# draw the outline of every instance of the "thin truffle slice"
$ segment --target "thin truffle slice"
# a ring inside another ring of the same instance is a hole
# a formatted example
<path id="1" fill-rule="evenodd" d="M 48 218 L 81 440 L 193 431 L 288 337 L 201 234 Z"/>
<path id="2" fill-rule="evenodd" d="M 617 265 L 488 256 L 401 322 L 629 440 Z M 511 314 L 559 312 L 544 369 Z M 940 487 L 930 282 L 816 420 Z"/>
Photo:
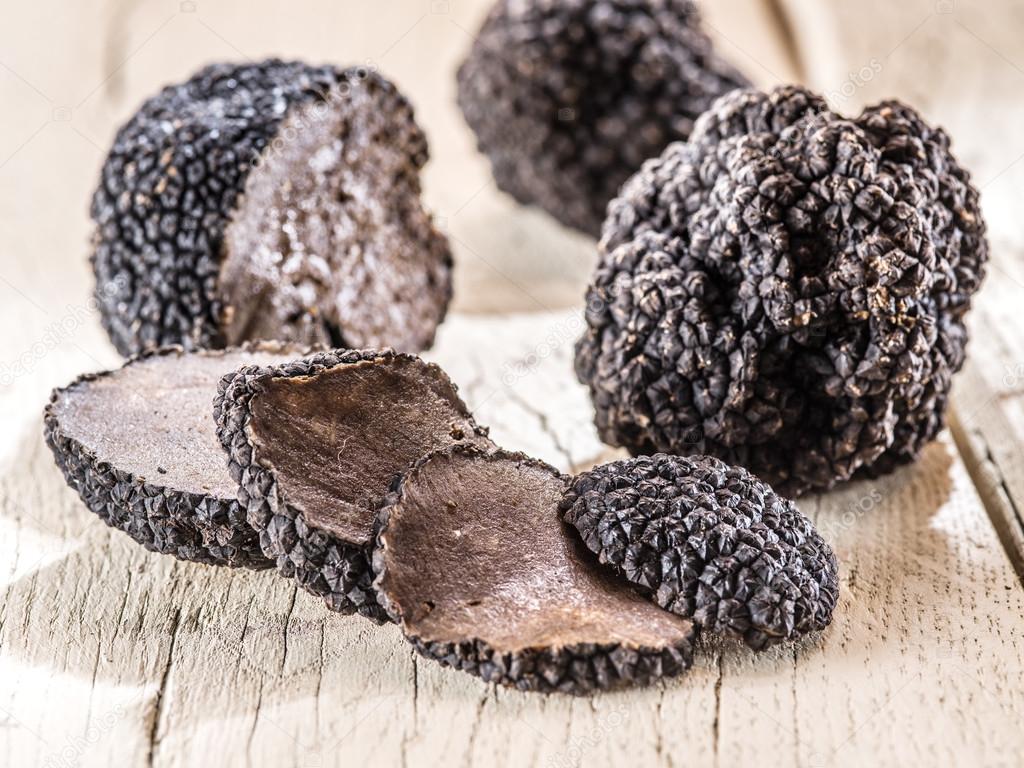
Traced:
<path id="1" fill-rule="evenodd" d="M 89 509 L 109 525 L 124 531 L 149 550 L 200 563 L 265 568 L 274 564 L 260 551 L 258 539 L 236 499 L 237 486 L 226 469 L 210 410 L 222 374 L 240 366 L 281 362 L 302 353 L 299 349 L 268 342 L 237 349 L 187 353 L 180 348 L 164 349 L 131 360 L 118 370 L 84 375 L 68 386 L 54 391 L 44 414 L 44 436 L 69 486 L 76 490 Z"/>
<path id="2" fill-rule="evenodd" d="M 643 684 L 682 672 L 691 665 L 694 623 L 656 607 L 615 574 L 600 565 L 559 518 L 558 507 L 568 480 L 545 463 L 502 451 L 486 453 L 471 447 L 459 447 L 424 458 L 403 478 L 393 502 L 381 510 L 373 561 L 379 598 L 421 654 L 485 679 L 524 690 L 580 694 L 627 684 Z"/>
<path id="3" fill-rule="evenodd" d="M 451 296 L 451 254 L 446 238 L 436 229 L 421 202 L 419 174 L 428 157 L 427 143 L 408 102 L 393 84 L 375 71 L 272 60 L 250 63 L 212 65 L 146 101 L 116 135 L 90 208 L 96 227 L 92 260 L 102 321 L 117 349 L 125 355 L 171 343 L 189 348 L 231 345 L 252 339 L 273 339 L 351 347 L 388 345 L 413 352 L 430 346 Z"/>
<path id="4" fill-rule="evenodd" d="M 419 458 L 436 449 L 470 441 L 490 447 L 485 430 L 477 426 L 450 379 L 441 369 L 414 356 L 386 350 L 350 350 L 320 353 L 301 360 L 269 367 L 249 366 L 223 378 L 215 407 L 219 438 L 229 457 L 229 466 L 250 524 L 258 531 L 263 552 L 275 560 L 280 571 L 325 600 L 330 609 L 344 613 L 357 613 L 378 621 L 386 619 L 371 588 L 369 553 L 376 511 L 400 474 Z"/>
<path id="5" fill-rule="evenodd" d="M 576 477 L 559 505 L 566 521 L 577 528 L 588 547 L 630 581 L 650 591 L 656 604 L 682 616 L 691 617 L 705 630 L 736 636 L 758 651 L 771 643 L 793 639 L 828 626 L 838 597 L 838 567 L 834 552 L 792 502 L 779 496 L 744 469 L 707 456 L 681 457 L 658 454 L 603 465 Z"/>
<path id="6" fill-rule="evenodd" d="M 490 160 L 497 185 L 520 202 L 537 205 L 565 224 L 594 236 L 599 234 L 607 205 L 622 184 L 646 160 L 660 153 L 669 143 L 688 138 L 697 117 L 719 96 L 749 82 L 717 54 L 702 28 L 696 3 L 684 0 L 497 0 L 479 31 L 468 56 L 458 70 L 458 103 L 482 150 Z"/>

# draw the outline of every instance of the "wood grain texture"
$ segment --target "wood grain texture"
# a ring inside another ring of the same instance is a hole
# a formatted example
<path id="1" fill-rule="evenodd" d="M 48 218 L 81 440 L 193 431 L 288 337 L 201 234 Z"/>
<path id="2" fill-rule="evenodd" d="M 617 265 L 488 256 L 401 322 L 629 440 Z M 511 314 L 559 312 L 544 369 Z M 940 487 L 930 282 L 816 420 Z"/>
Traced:
<path id="1" fill-rule="evenodd" d="M 236 572 L 181 563 L 145 552 L 91 517 L 61 481 L 36 430 L 24 438 L 2 481 L 4 539 L 12 561 L 0 615 L 0 708 L 12 718 L 0 732 L 3 749 L 21 765 L 45 765 L 71 749 L 75 765 L 127 764 L 192 765 L 213 754 L 229 765 L 346 765 L 370 759 L 386 764 L 615 765 L 629 759 L 655 764 L 730 765 L 762 759 L 805 765 L 856 765 L 869 753 L 875 765 L 903 765 L 927 757 L 941 764 L 1008 761 L 1024 747 L 1024 734 L 1006 725 L 1024 713 L 1024 594 L 947 439 L 930 446 L 922 462 L 875 483 L 860 483 L 803 503 L 842 561 L 842 591 L 834 625 L 820 636 L 758 655 L 731 643 L 704 642 L 692 673 L 660 686 L 581 699 L 499 690 L 415 656 L 395 628 L 328 614 L 315 599 L 271 573 Z M 500 441 L 565 466 L 589 466 L 604 450 L 579 427 L 587 396 L 566 374 L 572 343 L 555 344 L 538 356 L 538 342 L 574 320 L 571 312 L 494 318 L 453 317 L 433 357 L 456 374 L 467 400 Z"/>
<path id="2" fill-rule="evenodd" d="M 62 8 L 56 21 L 45 5 L 22 5 L 0 32 L 0 96 L 14 109 L 0 121 L 0 332 L 3 436 L 0 440 L 0 764 L 16 766 L 304 766 L 476 764 L 505 766 L 648 765 L 1017 765 L 1024 750 L 1024 593 L 968 474 L 988 454 L 996 482 L 981 485 L 983 497 L 1020 498 L 1019 446 L 1020 418 L 1019 383 L 1003 377 L 1024 359 L 1014 326 L 1021 278 L 990 280 L 975 317 L 972 361 L 957 403 L 984 402 L 983 386 L 998 402 L 957 430 L 980 445 L 963 463 L 947 436 L 930 447 L 921 462 L 874 483 L 863 482 L 802 502 L 841 557 L 842 592 L 834 624 L 819 636 L 757 655 L 735 644 L 705 641 L 690 674 L 660 686 L 581 699 L 501 691 L 415 656 L 396 629 L 329 614 L 317 601 L 271 573 L 235 572 L 192 565 L 148 554 L 92 517 L 64 484 L 42 443 L 39 414 L 50 387 L 117 362 L 89 307 L 85 206 L 112 129 L 153 89 L 209 60 L 278 54 L 337 61 L 373 60 L 412 95 L 433 145 L 426 192 L 456 244 L 458 307 L 429 356 L 446 367 L 497 441 L 574 471 L 620 455 L 597 441 L 585 392 L 571 375 L 572 344 L 582 327 L 576 306 L 593 259 L 592 243 L 559 229 L 537 212 L 521 211 L 496 190 L 452 104 L 451 72 L 487 2 L 312 3 L 309 7 L 203 0 L 190 4 L 111 2 Z M 724 0 L 707 8 L 713 31 L 761 85 L 791 78 L 797 66 L 829 83 L 904 34 L 896 6 L 927 11 L 922 3 L 807 3 L 805 16 L 787 15 L 795 44 L 784 45 L 769 2 Z M 1010 200 L 1021 164 L 999 174 L 1000 158 L 1024 153 L 1023 139 L 1006 130 L 998 153 L 992 152 L 976 114 L 1014 114 L 1021 104 L 974 71 L 939 99 L 935 83 L 992 52 L 959 46 L 950 64 L 934 46 L 970 44 L 971 36 L 932 17 L 868 86 L 895 92 L 901 81 L 949 124 L 986 181 L 1005 255 L 1014 241 Z M 1000 31 L 1000 19 L 984 9 L 1010 3 L 957 2 L 962 22 L 982 36 Z M 874 95 L 860 86 L 849 102 Z M 805 53 L 817 35 L 821 52 Z"/>

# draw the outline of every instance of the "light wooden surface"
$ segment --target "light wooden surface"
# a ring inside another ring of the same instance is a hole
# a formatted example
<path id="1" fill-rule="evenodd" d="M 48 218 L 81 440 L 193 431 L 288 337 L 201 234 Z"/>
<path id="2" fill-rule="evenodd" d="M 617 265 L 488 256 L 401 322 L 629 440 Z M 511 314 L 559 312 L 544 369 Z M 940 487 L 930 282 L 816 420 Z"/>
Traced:
<path id="1" fill-rule="evenodd" d="M 1024 498 L 1024 344 L 1020 339 L 1024 239 L 1016 210 L 1024 176 L 1024 64 L 1017 42 L 1024 24 L 1014 3 L 985 1 L 720 0 L 705 9 L 724 51 L 763 85 L 801 76 L 850 110 L 888 95 L 904 96 L 951 130 L 957 150 L 981 184 L 995 251 L 993 269 L 974 315 L 970 365 L 958 381 L 953 433 L 932 444 L 921 461 L 877 482 L 860 482 L 803 503 L 842 559 L 842 592 L 834 624 L 820 636 L 757 656 L 731 644 L 705 643 L 690 674 L 661 686 L 582 699 L 501 691 L 416 657 L 395 629 L 331 615 L 313 599 L 270 573 L 232 572 L 180 563 L 145 552 L 92 517 L 64 485 L 41 440 L 39 412 L 52 385 L 117 362 L 89 306 L 86 203 L 111 132 L 148 92 L 211 59 L 286 55 L 343 62 L 371 60 L 412 95 L 435 157 L 426 177 L 428 201 L 445 221 L 458 253 L 457 307 L 430 356 L 446 367 L 497 441 L 574 470 L 615 456 L 593 434 L 587 397 L 571 375 L 572 343 L 582 328 L 577 306 L 593 260 L 593 243 L 558 228 L 539 213 L 519 209 L 495 190 L 454 107 L 451 73 L 487 3 L 480 1 L 279 4 L 234 1 L 122 2 L 21 4 L 0 29 L 0 96 L 7 107 L 0 123 L 0 415 L 5 426 L 0 444 L 0 766 L 223 765 L 285 766 L 478 764 L 483 765 L 1018 765 L 1024 750 L 1024 589 L 1013 565 L 1021 563 Z"/>

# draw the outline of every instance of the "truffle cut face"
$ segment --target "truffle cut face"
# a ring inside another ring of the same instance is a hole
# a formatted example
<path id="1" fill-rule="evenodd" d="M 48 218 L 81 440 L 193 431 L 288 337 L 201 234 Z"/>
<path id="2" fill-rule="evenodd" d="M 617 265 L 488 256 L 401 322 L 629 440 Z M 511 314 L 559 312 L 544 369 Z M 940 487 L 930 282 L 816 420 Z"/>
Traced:
<path id="1" fill-rule="evenodd" d="M 249 431 L 257 460 L 272 468 L 279 487 L 293 505 L 303 510 L 306 522 L 358 545 L 370 542 L 374 507 L 394 478 L 419 458 L 434 449 L 474 438 L 477 428 L 463 412 L 451 383 L 417 358 L 389 357 L 342 365 L 310 377 L 271 378 L 253 402 Z"/>
<path id="2" fill-rule="evenodd" d="M 101 318 L 116 347 L 125 355 L 167 344 L 216 348 L 257 337 L 345 346 L 386 343 L 413 351 L 430 345 L 451 296 L 451 257 L 446 238 L 435 229 L 420 200 L 419 172 L 427 160 L 427 145 L 409 104 L 389 81 L 372 71 L 269 60 L 248 64 L 215 64 L 150 98 L 117 133 L 91 206 L 96 227 L 92 259 Z"/>
<path id="3" fill-rule="evenodd" d="M 420 138 L 412 133 L 411 115 L 407 124 L 378 109 L 376 97 L 358 80 L 340 96 L 336 86 L 329 100 L 294 109 L 247 178 L 244 193 L 225 235 L 225 258 L 221 266 L 218 295 L 224 307 L 223 333 L 229 345 L 250 338 L 285 338 L 351 347 L 391 346 L 413 352 L 429 346 L 446 310 L 450 292 L 450 265 L 445 244 L 421 206 L 410 204 L 418 198 L 417 167 L 409 155 Z"/>
<path id="4" fill-rule="evenodd" d="M 832 549 L 794 505 L 745 470 L 706 456 L 682 457 L 658 454 L 606 464 L 576 476 L 559 504 L 566 521 L 577 529 L 589 549 L 630 581 L 649 591 L 655 603 L 677 614 L 693 618 L 702 629 L 738 637 L 755 649 L 822 629 L 829 624 L 838 598 L 838 565 Z"/>
<path id="5" fill-rule="evenodd" d="M 400 474 L 425 453 L 465 442 L 491 446 L 484 429 L 477 427 L 450 380 L 439 368 L 413 356 L 388 351 L 351 350 L 320 354 L 275 367 L 242 369 L 224 379 L 216 406 L 220 440 L 226 451 L 252 526 L 259 532 L 263 552 L 276 560 L 280 570 L 326 601 L 331 609 L 346 613 L 357 612 L 376 621 L 385 618 L 372 591 L 368 557 L 376 512 Z"/>
<path id="6" fill-rule="evenodd" d="M 603 568 L 559 519 L 558 505 L 567 483 L 553 468 L 520 455 L 459 448 L 430 456 L 404 477 L 395 500 L 383 510 L 374 561 L 380 598 L 421 653 L 489 680 L 529 690 L 558 690 L 577 693 L 676 674 L 689 666 L 694 631 L 691 622 L 656 607 L 620 578 Z"/>
<path id="7" fill-rule="evenodd" d="M 576 348 L 576 374 L 590 388 L 602 439 L 636 453 L 710 454 L 745 467 L 789 496 L 826 488 L 860 474 L 877 474 L 914 459 L 942 427 L 952 376 L 963 365 L 967 335 L 963 319 L 983 277 L 988 248 L 976 190 L 950 151 L 948 137 L 903 104 L 886 101 L 849 120 L 829 110 L 822 99 L 800 87 L 783 87 L 770 92 L 733 91 L 702 116 L 688 142 L 673 144 L 630 179 L 608 209 L 596 272 L 587 295 L 587 329 Z"/>
<path id="8" fill-rule="evenodd" d="M 690 0 L 592 0 L 588 2 L 553 2 L 549 0 L 498 0 L 488 14 L 458 75 L 458 103 L 482 150 L 490 160 L 497 185 L 520 202 L 538 205 L 566 225 L 598 236 L 607 205 L 627 178 L 670 143 L 687 138 L 697 117 L 720 95 L 749 83 L 717 54 L 701 27 L 697 6 Z"/>
<path id="9" fill-rule="evenodd" d="M 87 505 L 110 525 L 124 529 L 149 548 L 199 562 L 265 567 L 271 563 L 261 554 L 255 537 L 236 501 L 237 486 L 228 472 L 210 409 L 221 375 L 239 366 L 276 363 L 293 358 L 300 350 L 273 343 L 244 349 L 190 353 L 174 349 L 142 357 L 113 372 L 83 377 L 69 387 L 56 391 L 45 415 L 46 437 L 70 485 L 78 491 Z"/>

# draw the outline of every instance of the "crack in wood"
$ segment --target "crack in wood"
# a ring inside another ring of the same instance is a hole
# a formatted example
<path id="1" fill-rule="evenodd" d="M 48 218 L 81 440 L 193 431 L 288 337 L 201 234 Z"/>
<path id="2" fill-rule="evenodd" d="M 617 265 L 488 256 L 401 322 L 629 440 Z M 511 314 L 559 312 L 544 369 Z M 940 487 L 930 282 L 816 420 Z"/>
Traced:
<path id="1" fill-rule="evenodd" d="M 153 713 L 148 735 L 147 766 L 153 766 L 156 752 L 159 746 L 159 725 L 162 715 L 166 690 L 173 663 L 174 653 L 181 616 L 181 608 L 176 608 L 173 614 L 170 627 L 170 641 L 166 659 L 153 705 Z"/>
<path id="2" fill-rule="evenodd" d="M 664 681 L 659 682 L 659 690 L 658 699 L 656 707 L 655 732 L 655 753 L 659 760 L 663 759 L 664 749 L 664 725 L 662 719 L 662 714 L 666 689 Z"/>
<path id="3" fill-rule="evenodd" d="M 978 428 L 965 428 L 959 417 L 957 409 L 952 408 L 949 420 L 951 434 L 984 509 L 1019 580 L 1024 584 L 1024 518 L 984 431 Z"/>
<path id="4" fill-rule="evenodd" d="M 570 452 L 563 444 L 555 429 L 551 426 L 548 415 L 542 410 L 535 407 L 511 388 L 508 392 L 509 399 L 521 407 L 536 419 L 542 432 L 549 437 L 556 452 L 560 454 L 566 463 L 566 471 L 571 474 L 575 472 L 575 462 Z"/>
<path id="5" fill-rule="evenodd" d="M 252 724 L 249 731 L 246 743 L 246 753 L 249 763 L 252 764 L 252 749 L 253 743 L 257 729 L 263 701 L 263 679 L 261 678 L 258 690 L 254 712 L 253 713 Z"/>
<path id="6" fill-rule="evenodd" d="M 420 658 L 418 652 L 413 648 L 408 648 L 412 665 L 412 688 L 413 692 L 412 703 L 412 730 L 411 735 L 407 729 L 402 732 L 400 748 L 400 757 L 402 766 L 408 766 L 408 751 L 409 743 L 417 738 L 419 734 L 419 664 Z"/>
<path id="7" fill-rule="evenodd" d="M 476 707 L 468 741 L 464 761 L 464 765 L 472 767 L 473 763 L 473 755 L 477 739 L 482 723 L 483 712 L 487 703 L 491 696 L 492 686 L 488 685 L 480 698 Z"/>
<path id="8" fill-rule="evenodd" d="M 97 634 L 96 651 L 94 656 L 89 698 L 86 719 L 86 728 L 85 733 L 87 734 L 92 721 L 93 706 L 93 702 L 96 691 L 96 681 L 99 665 L 102 647 L 102 631 L 100 630 Z"/>
<path id="9" fill-rule="evenodd" d="M 293 589 L 289 606 L 284 619 L 283 636 L 283 647 L 281 663 L 279 673 L 283 675 L 287 660 L 288 654 L 288 631 L 293 610 L 295 606 L 298 592 L 297 584 Z"/>
<path id="10" fill-rule="evenodd" d="M 794 764 L 797 768 L 801 767 L 800 741 L 800 712 L 798 704 L 798 687 L 797 683 L 798 675 L 798 661 L 799 647 L 795 645 L 792 651 L 792 660 L 793 664 L 792 669 L 791 685 L 792 703 L 792 713 L 794 744 Z"/>
<path id="11" fill-rule="evenodd" d="M 722 686 L 724 674 L 723 658 L 721 650 L 715 650 L 716 656 L 717 674 L 714 686 L 715 709 L 712 727 L 712 736 L 714 763 L 717 767 L 719 765 L 720 743 L 720 726 L 722 695 Z"/>
<path id="12" fill-rule="evenodd" d="M 131 590 L 132 578 L 131 570 L 127 570 L 127 583 L 125 587 L 122 601 L 118 613 L 114 628 L 114 640 L 118 636 Z"/>

